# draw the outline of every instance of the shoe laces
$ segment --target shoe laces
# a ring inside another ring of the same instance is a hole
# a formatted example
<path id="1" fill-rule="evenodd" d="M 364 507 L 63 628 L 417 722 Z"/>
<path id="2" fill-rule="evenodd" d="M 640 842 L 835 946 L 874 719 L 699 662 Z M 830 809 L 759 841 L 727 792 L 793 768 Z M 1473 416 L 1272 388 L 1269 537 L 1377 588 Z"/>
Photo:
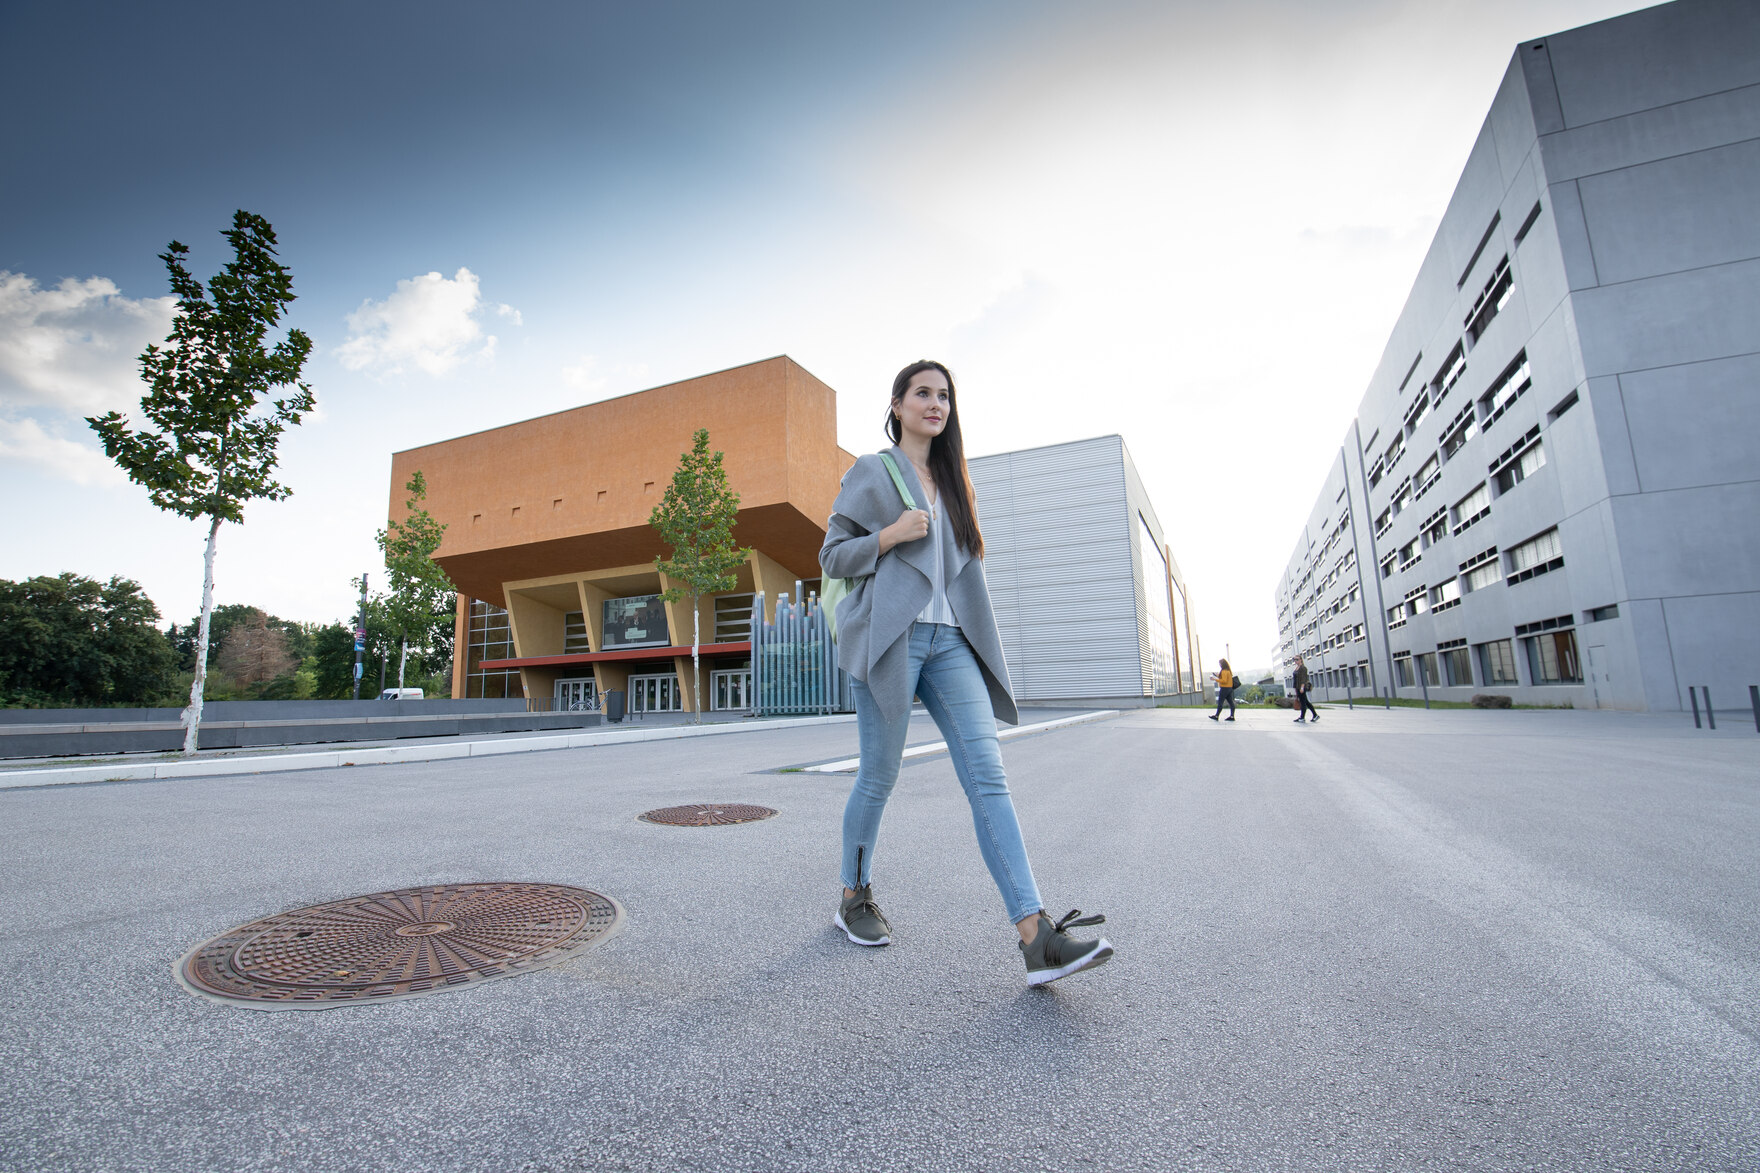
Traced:
<path id="1" fill-rule="evenodd" d="M 869 886 L 864 886 L 858 890 L 853 903 L 848 906 L 848 911 L 851 915 L 865 913 L 884 924 L 890 925 L 874 900 Z"/>
<path id="2" fill-rule="evenodd" d="M 1066 928 L 1095 926 L 1105 923 L 1105 914 L 1095 914 L 1083 917 L 1080 909 L 1072 909 L 1062 918 L 1056 921 L 1053 926 L 1054 932 L 1063 933 Z"/>

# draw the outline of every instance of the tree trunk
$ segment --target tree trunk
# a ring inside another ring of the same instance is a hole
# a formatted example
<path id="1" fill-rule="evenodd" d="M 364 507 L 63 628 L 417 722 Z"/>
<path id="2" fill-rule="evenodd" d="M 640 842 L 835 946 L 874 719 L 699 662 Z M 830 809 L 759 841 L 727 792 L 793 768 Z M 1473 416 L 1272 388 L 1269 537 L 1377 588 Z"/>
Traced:
<path id="1" fill-rule="evenodd" d="M 185 729 L 182 753 L 191 756 L 198 750 L 199 728 L 203 704 L 213 596 L 214 566 L 218 531 L 222 519 L 215 515 L 211 520 L 204 561 L 204 577 L 199 628 L 196 644 L 196 664 L 189 705 L 183 712 L 181 722 Z"/>
<path id="2" fill-rule="evenodd" d="M 693 607 L 693 642 L 692 649 L 693 671 L 693 682 L 695 701 L 695 723 L 701 724 L 704 700 L 701 685 L 699 653 L 700 637 L 700 618 L 699 614 L 700 600 L 694 593 L 692 597 Z"/>
<path id="3" fill-rule="evenodd" d="M 400 638 L 400 658 L 398 680 L 397 688 L 401 691 L 404 686 L 405 672 L 405 667 L 407 656 L 407 638 Z"/>

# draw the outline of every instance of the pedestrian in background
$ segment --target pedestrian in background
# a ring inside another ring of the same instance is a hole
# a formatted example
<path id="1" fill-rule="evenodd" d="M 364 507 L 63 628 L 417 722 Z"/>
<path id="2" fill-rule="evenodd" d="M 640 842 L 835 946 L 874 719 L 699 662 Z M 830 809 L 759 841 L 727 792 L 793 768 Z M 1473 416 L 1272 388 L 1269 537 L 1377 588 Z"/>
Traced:
<path id="1" fill-rule="evenodd" d="M 1216 713 L 1209 717 L 1214 721 L 1218 720 L 1224 704 L 1228 705 L 1229 715 L 1226 720 L 1231 722 L 1235 720 L 1235 689 L 1237 682 L 1227 659 L 1219 659 L 1219 671 L 1211 674 L 1212 680 L 1216 683 L 1218 700 Z"/>
<path id="2" fill-rule="evenodd" d="M 1310 678 L 1302 656 L 1296 655 L 1295 663 L 1294 685 L 1298 707 L 1298 715 L 1294 723 L 1303 723 L 1306 714 L 1312 714 L 1312 719 L 1317 723 L 1318 715 L 1309 698 Z"/>
<path id="3" fill-rule="evenodd" d="M 838 663 L 852 675 L 861 762 L 843 816 L 842 899 L 833 923 L 858 945 L 885 946 L 894 930 L 873 897 L 871 876 L 882 815 L 900 772 L 914 695 L 919 696 L 946 740 L 955 772 L 970 804 L 980 850 L 1018 935 L 1030 985 L 1038 986 L 1102 963 L 1115 952 L 1106 939 L 1077 940 L 1063 930 L 1103 922 L 1104 916 L 1081 917 L 1079 909 L 1054 922 L 1041 903 L 1003 768 L 995 722 L 1019 720 L 983 570 L 984 547 L 965 459 L 953 379 L 943 364 L 919 360 L 896 375 L 884 427 L 893 444 L 884 454 L 862 456 L 844 476 L 819 557 L 824 575 L 856 582 L 836 608 Z"/>

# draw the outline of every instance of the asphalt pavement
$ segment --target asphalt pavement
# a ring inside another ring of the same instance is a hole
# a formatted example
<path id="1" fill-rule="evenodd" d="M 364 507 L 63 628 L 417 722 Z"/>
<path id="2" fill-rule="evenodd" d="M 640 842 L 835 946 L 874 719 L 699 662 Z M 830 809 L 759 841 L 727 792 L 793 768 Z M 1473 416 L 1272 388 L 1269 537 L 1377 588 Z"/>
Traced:
<path id="1" fill-rule="evenodd" d="M 1141 711 L 1010 740 L 1003 748 L 1039 884 L 1053 911 L 1103 912 L 1119 955 L 1106 967 L 1032 991 L 945 754 L 906 765 L 884 824 L 873 877 L 897 936 L 888 949 L 860 950 L 832 928 L 840 819 L 850 777 L 797 771 L 853 752 L 852 724 L 525 754 L 291 773 L 24 788 L 0 792 L 0 1170 L 1439 1170 L 1624 1169 L 1756 1170 L 1760 1156 L 1760 735 L 1737 728 L 1695 734 L 1689 718 L 1570 712 L 1325 710 L 1321 724 L 1296 728 L 1285 711 L 1245 711 L 1229 726 L 1191 709 Z M 384 889 L 472 880 L 531 880 L 576 885 L 614 896 L 628 912 L 622 932 L 562 966 L 430 997 L 313 1012 L 256 1013 L 191 996 L 172 978 L 173 962 L 198 942 L 268 913 Z M 669 829 L 637 820 L 644 809 L 696 801 L 763 803 L 780 816 L 738 827 Z"/>

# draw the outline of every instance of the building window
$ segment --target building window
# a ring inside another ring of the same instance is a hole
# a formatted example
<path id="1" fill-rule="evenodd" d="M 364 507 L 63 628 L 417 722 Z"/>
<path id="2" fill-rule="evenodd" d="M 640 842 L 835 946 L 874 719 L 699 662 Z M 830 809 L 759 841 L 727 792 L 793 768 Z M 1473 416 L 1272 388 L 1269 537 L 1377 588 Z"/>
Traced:
<path id="1" fill-rule="evenodd" d="M 1390 507 L 1377 516 L 1375 536 L 1378 538 L 1385 535 L 1391 525 L 1393 514 L 1392 508 Z"/>
<path id="2" fill-rule="evenodd" d="M 1564 566 L 1558 529 L 1554 527 L 1510 549 L 1507 554 L 1509 571 L 1508 582 L 1513 585 Z"/>
<path id="3" fill-rule="evenodd" d="M 1464 345 L 1457 343 L 1433 379 L 1434 398 L 1438 403 L 1464 374 L 1466 366 Z"/>
<path id="4" fill-rule="evenodd" d="M 1425 653 L 1416 657 L 1425 683 L 1428 687 L 1441 687 L 1441 678 L 1438 671 L 1438 656 L 1434 653 Z"/>
<path id="5" fill-rule="evenodd" d="M 1501 572 L 1496 548 L 1493 547 L 1461 563 L 1459 568 L 1464 578 L 1464 588 L 1467 593 L 1495 584 L 1501 580 Z"/>
<path id="6" fill-rule="evenodd" d="M 1489 515 L 1490 509 L 1490 495 L 1486 483 L 1481 483 L 1455 505 L 1452 510 L 1454 521 L 1452 533 L 1457 536 L 1476 522 Z"/>
<path id="7" fill-rule="evenodd" d="M 1368 476 L 1368 480 L 1370 488 L 1376 487 L 1384 477 L 1385 473 L 1384 462 L 1378 459 L 1370 470 Z"/>
<path id="8" fill-rule="evenodd" d="M 1437 612 L 1459 605 L 1461 597 L 1459 580 L 1452 578 L 1431 588 L 1429 595 L 1432 611 Z"/>
<path id="9" fill-rule="evenodd" d="M 1397 552 L 1390 552 L 1381 560 L 1380 565 L 1381 577 L 1384 579 L 1390 577 L 1394 570 L 1395 563 L 1397 558 Z"/>
<path id="10" fill-rule="evenodd" d="M 1486 685 L 1518 684 L 1512 640 L 1505 639 L 1477 645 L 1482 679 Z"/>
<path id="11" fill-rule="evenodd" d="M 1514 239 L 1517 246 L 1521 244 L 1541 214 L 1542 208 L 1541 203 L 1537 200 L 1516 232 Z"/>
<path id="12" fill-rule="evenodd" d="M 1464 640 L 1453 641 L 1453 646 L 1444 646 L 1439 652 L 1445 677 L 1450 687 L 1470 687 L 1473 683 L 1471 671 L 1471 658 Z"/>
<path id="13" fill-rule="evenodd" d="M 481 600 L 472 600 L 468 619 L 465 696 L 473 698 L 503 698 L 524 696 L 519 670 L 515 669 L 482 669 L 482 662 L 510 659 L 515 655 L 507 611 Z"/>
<path id="14" fill-rule="evenodd" d="M 1506 254 L 1500 261 L 1467 317 L 1465 327 L 1469 343 L 1476 343 L 1482 336 L 1491 322 L 1506 304 L 1513 292 L 1513 275 L 1510 269 L 1508 256 Z"/>
<path id="15" fill-rule="evenodd" d="M 1387 610 L 1388 626 L 1390 630 L 1399 628 L 1405 624 L 1407 616 L 1407 605 L 1403 602 L 1396 604 Z"/>
<path id="16" fill-rule="evenodd" d="M 1495 474 L 1494 479 L 1498 495 L 1508 492 L 1539 468 L 1545 466 L 1546 459 L 1542 441 L 1536 440 L 1533 444 L 1525 449 L 1516 457 L 1507 463 Z"/>
<path id="17" fill-rule="evenodd" d="M 1431 409 L 1431 402 L 1427 389 L 1421 391 L 1418 398 L 1408 412 L 1404 422 L 1406 436 L 1411 436 L 1419 425 L 1428 415 Z"/>
<path id="18" fill-rule="evenodd" d="M 563 655 L 590 654 L 591 650 L 583 611 L 565 612 L 564 621 L 564 636 Z"/>
<path id="19" fill-rule="evenodd" d="M 1403 454 L 1405 445 L 1405 437 L 1403 432 L 1396 432 L 1383 458 L 1386 470 L 1390 473 L 1395 465 Z"/>
<path id="20" fill-rule="evenodd" d="M 1597 622 L 1615 619 L 1619 617 L 1619 610 L 1617 604 L 1612 604 L 1595 608 L 1585 613 L 1585 622 Z"/>
<path id="21" fill-rule="evenodd" d="M 1391 506 L 1394 514 L 1396 515 L 1412 504 L 1413 494 L 1411 478 L 1408 477 L 1394 492 Z"/>
<path id="22" fill-rule="evenodd" d="M 1531 385 L 1530 366 L 1524 349 L 1478 401 L 1483 417 L 1482 430 L 1487 430 Z"/>
<path id="23" fill-rule="evenodd" d="M 1439 509 L 1426 520 L 1421 535 L 1425 548 L 1431 546 L 1444 539 L 1448 534 L 1448 513 L 1447 508 Z"/>
<path id="24" fill-rule="evenodd" d="M 1404 571 L 1417 562 L 1421 554 L 1420 540 L 1415 538 L 1404 546 L 1399 549 L 1398 554 L 1399 570 Z"/>
<path id="25" fill-rule="evenodd" d="M 1531 637 L 1524 640 L 1532 680 L 1536 684 L 1582 684 L 1574 630 L 1562 630 Z"/>
<path id="26" fill-rule="evenodd" d="M 1415 687 L 1415 679 L 1411 657 L 1407 654 L 1397 655 L 1393 662 L 1396 679 L 1399 685 L 1403 687 Z"/>
<path id="27" fill-rule="evenodd" d="M 1549 423 L 1554 422 L 1578 403 L 1578 391 L 1573 390 L 1553 408 L 1548 413 L 1547 418 Z"/>
<path id="28" fill-rule="evenodd" d="M 720 644 L 750 641 L 754 598 L 752 594 L 718 595 L 714 601 L 715 628 L 713 641 Z"/>
<path id="29" fill-rule="evenodd" d="M 1437 455 L 1433 455 L 1421 467 L 1416 476 L 1418 485 L 1415 496 L 1421 497 L 1440 478 L 1441 458 Z"/>
<path id="30" fill-rule="evenodd" d="M 1442 438 L 1442 451 L 1445 459 L 1452 458 L 1464 445 L 1478 434 L 1479 429 L 1474 405 L 1469 402 L 1450 423 Z"/>

